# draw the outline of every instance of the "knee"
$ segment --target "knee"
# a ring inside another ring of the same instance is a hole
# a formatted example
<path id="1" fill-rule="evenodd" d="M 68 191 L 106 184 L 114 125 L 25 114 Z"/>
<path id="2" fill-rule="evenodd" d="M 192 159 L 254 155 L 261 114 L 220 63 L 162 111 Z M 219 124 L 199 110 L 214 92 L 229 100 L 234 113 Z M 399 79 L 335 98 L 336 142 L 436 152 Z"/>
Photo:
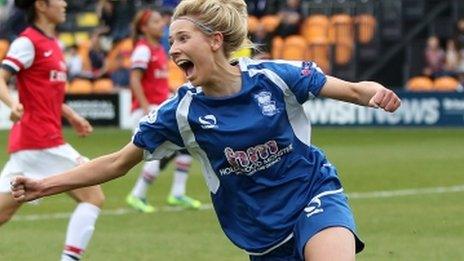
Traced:
<path id="1" fill-rule="evenodd" d="M 78 202 L 82 202 L 89 203 L 96 206 L 100 208 L 102 208 L 105 201 L 105 196 L 103 192 L 100 187 L 101 186 L 96 186 L 94 187 L 89 188 L 83 193 L 78 193 L 77 197 L 78 201 Z"/>
<path id="2" fill-rule="evenodd" d="M 6 223 L 12 218 L 12 214 L 6 213 L 0 213 L 0 226 Z"/>

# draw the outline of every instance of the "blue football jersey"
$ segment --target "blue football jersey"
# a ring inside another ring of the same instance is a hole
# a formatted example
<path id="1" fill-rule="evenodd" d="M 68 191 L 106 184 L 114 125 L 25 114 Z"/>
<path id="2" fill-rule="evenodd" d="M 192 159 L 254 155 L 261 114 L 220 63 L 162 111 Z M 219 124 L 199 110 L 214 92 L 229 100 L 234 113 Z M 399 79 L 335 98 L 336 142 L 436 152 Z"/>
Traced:
<path id="1" fill-rule="evenodd" d="M 297 218 L 310 199 L 312 185 L 317 178 L 319 167 L 325 158 L 321 152 L 310 144 L 310 122 L 305 115 L 302 105 L 305 101 L 318 95 L 327 78 L 313 62 L 294 62 L 274 60 L 270 61 L 242 58 L 238 62 L 241 71 L 242 85 L 240 92 L 228 97 L 206 97 L 200 87 L 194 87 L 188 84 L 179 89 L 178 93 L 141 121 L 137 130 L 133 137 L 133 143 L 144 150 L 146 159 L 159 159 L 185 147 L 197 159 L 201 162 L 205 179 L 211 194 L 213 204 L 221 226 L 228 238 L 239 247 L 251 253 L 261 253 L 277 245 L 292 236 L 292 229 Z"/>

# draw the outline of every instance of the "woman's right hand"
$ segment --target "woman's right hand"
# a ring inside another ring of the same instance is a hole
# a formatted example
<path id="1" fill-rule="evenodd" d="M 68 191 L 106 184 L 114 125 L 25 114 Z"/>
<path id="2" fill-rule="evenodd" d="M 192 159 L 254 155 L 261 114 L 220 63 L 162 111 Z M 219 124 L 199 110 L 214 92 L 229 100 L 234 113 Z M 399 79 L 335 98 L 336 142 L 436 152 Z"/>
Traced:
<path id="1" fill-rule="evenodd" d="M 22 104 L 20 103 L 14 103 L 11 108 L 11 110 L 10 117 L 9 117 L 11 121 L 16 122 L 20 120 L 24 112 L 24 109 Z"/>

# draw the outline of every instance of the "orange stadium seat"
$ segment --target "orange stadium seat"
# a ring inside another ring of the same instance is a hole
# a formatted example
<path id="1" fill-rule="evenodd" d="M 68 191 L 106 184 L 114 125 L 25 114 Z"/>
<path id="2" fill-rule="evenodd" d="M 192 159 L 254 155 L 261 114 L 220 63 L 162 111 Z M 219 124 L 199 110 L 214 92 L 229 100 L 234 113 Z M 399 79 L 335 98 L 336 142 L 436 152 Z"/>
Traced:
<path id="1" fill-rule="evenodd" d="M 329 19 L 327 16 L 320 14 L 316 15 L 312 15 L 307 17 L 303 22 L 301 33 L 308 43 L 310 43 L 313 41 L 319 42 L 323 40 L 329 39 L 328 38 L 330 23 Z"/>
<path id="2" fill-rule="evenodd" d="M 171 60 L 169 60 L 168 67 L 168 77 L 169 87 L 172 92 L 175 92 L 180 86 L 186 82 L 185 73 Z"/>
<path id="3" fill-rule="evenodd" d="M 360 14 L 355 18 L 355 22 L 357 26 L 358 30 L 357 31 L 357 38 L 360 43 L 365 44 L 371 42 L 374 37 L 375 30 L 376 26 L 376 20 L 374 16 L 370 14 Z"/>
<path id="4" fill-rule="evenodd" d="M 112 83 L 111 79 L 105 78 L 104 78 L 96 80 L 93 84 L 93 92 L 98 93 L 110 93 L 114 91 L 113 86 L 113 81 Z"/>
<path id="5" fill-rule="evenodd" d="M 308 59 L 313 61 L 317 63 L 317 64 L 325 73 L 329 73 L 330 71 L 330 46 L 327 39 L 323 39 L 321 38 L 318 40 L 314 39 L 308 45 Z"/>
<path id="6" fill-rule="evenodd" d="M 0 41 L 0 60 L 1 60 L 5 57 L 8 50 L 9 46 L 10 45 L 8 40 L 2 39 Z"/>
<path id="7" fill-rule="evenodd" d="M 87 94 L 92 93 L 93 89 L 93 85 L 92 84 L 89 80 L 81 79 L 74 79 L 70 84 L 68 89 L 68 93 L 77 94 Z"/>
<path id="8" fill-rule="evenodd" d="M 459 81 L 456 79 L 452 77 L 448 76 L 443 76 L 435 79 L 433 83 L 433 90 L 438 91 L 456 91 L 459 85 Z"/>
<path id="9" fill-rule="evenodd" d="M 260 23 L 259 19 L 257 17 L 253 16 L 248 16 L 248 31 L 251 33 L 255 32 L 257 28 Z"/>
<path id="10" fill-rule="evenodd" d="M 280 18 L 276 15 L 266 15 L 262 17 L 261 16 L 260 22 L 264 27 L 267 32 L 274 32 L 280 22 Z"/>
<path id="11" fill-rule="evenodd" d="M 349 42 L 353 42 L 354 35 L 353 24 L 353 18 L 350 16 L 346 14 L 335 14 L 337 15 L 333 15 L 330 19 L 330 37 L 333 43 L 343 42 L 344 43 Z"/>
<path id="12" fill-rule="evenodd" d="M 303 36 L 297 35 L 293 35 L 295 36 L 289 36 L 286 38 L 284 40 L 282 51 L 282 59 L 291 60 L 303 60 L 307 58 L 307 53 L 308 53 L 306 41 Z"/>
<path id="13" fill-rule="evenodd" d="M 433 86 L 433 82 L 429 77 L 425 76 L 416 76 L 409 79 L 406 84 L 406 89 L 410 91 L 428 91 L 432 90 Z"/>
<path id="14" fill-rule="evenodd" d="M 272 46 L 271 55 L 273 59 L 281 59 L 282 57 L 282 50 L 284 42 L 282 37 L 276 36 L 272 39 Z"/>

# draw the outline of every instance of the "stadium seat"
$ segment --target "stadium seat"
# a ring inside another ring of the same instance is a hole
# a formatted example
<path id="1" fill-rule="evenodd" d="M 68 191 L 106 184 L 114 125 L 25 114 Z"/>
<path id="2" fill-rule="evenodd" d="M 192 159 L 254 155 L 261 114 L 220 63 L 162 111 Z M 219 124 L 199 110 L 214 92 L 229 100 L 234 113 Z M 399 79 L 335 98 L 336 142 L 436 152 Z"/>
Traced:
<path id="1" fill-rule="evenodd" d="M 325 41 L 328 37 L 330 22 L 328 17 L 319 13 L 318 15 L 312 15 L 306 18 L 303 22 L 301 33 L 308 43 L 314 42 L 320 42 L 321 40 Z"/>
<path id="2" fill-rule="evenodd" d="M 409 79 L 406 84 L 406 89 L 409 91 L 431 91 L 433 87 L 433 82 L 429 77 L 425 76 L 416 76 Z"/>
<path id="3" fill-rule="evenodd" d="M 104 78 L 96 80 L 93 84 L 93 92 L 98 93 L 110 93 L 114 91 L 113 86 L 113 81 L 112 83 L 111 79 L 105 78 Z"/>
<path id="4" fill-rule="evenodd" d="M 338 43 L 342 43 L 344 44 L 355 41 L 353 40 L 354 34 L 353 25 L 353 21 L 352 17 L 346 14 L 335 14 L 337 15 L 333 15 L 330 19 L 330 24 L 331 24 L 329 32 L 329 37 L 331 40 L 331 42 L 336 44 Z"/>
<path id="5" fill-rule="evenodd" d="M 330 73 L 330 46 L 328 40 L 329 39 L 325 39 L 319 38 L 318 40 L 314 39 L 308 44 L 308 54 L 307 58 L 317 63 L 320 68 L 326 73 Z"/>
<path id="6" fill-rule="evenodd" d="M 1 60 L 5 57 L 9 47 L 9 41 L 5 39 L 0 39 L 0 60 Z"/>
<path id="7" fill-rule="evenodd" d="M 372 41 L 374 37 L 376 25 L 376 20 L 374 16 L 370 14 L 360 14 L 355 18 L 355 22 L 357 26 L 357 38 L 360 43 L 365 44 L 366 44 Z"/>
<path id="8" fill-rule="evenodd" d="M 88 80 L 82 79 L 74 79 L 70 84 L 69 86 L 68 93 L 77 94 L 88 94 L 92 93 L 93 89 L 93 87 L 92 83 Z"/>
<path id="9" fill-rule="evenodd" d="M 262 17 L 261 16 L 260 22 L 264 27 L 266 31 L 270 33 L 275 31 L 280 22 L 280 18 L 276 15 L 266 15 Z"/>
<path id="10" fill-rule="evenodd" d="M 282 49 L 282 59 L 291 60 L 305 60 L 307 57 L 308 52 L 307 47 L 306 41 L 303 36 L 297 35 L 293 35 L 295 36 L 288 36 L 288 37 L 284 39 L 284 41 Z"/>
<path id="11" fill-rule="evenodd" d="M 90 34 L 88 32 L 84 31 L 74 32 L 74 37 L 76 44 L 78 44 L 82 42 L 90 42 Z"/>
<path id="12" fill-rule="evenodd" d="M 59 41 L 66 47 L 68 47 L 74 45 L 76 42 L 73 34 L 69 32 L 62 32 L 64 33 L 60 33 L 58 36 Z"/>
<path id="13" fill-rule="evenodd" d="M 282 50 L 284 42 L 282 37 L 276 36 L 272 39 L 272 46 L 271 55 L 273 59 L 281 59 L 282 57 Z"/>
<path id="14" fill-rule="evenodd" d="M 254 33 L 260 22 L 258 18 L 254 16 L 250 16 L 252 15 L 248 16 L 248 32 L 250 33 Z"/>
<path id="15" fill-rule="evenodd" d="M 85 13 L 80 13 L 77 17 L 77 26 L 83 28 L 93 28 L 98 26 L 99 24 L 99 20 L 98 15 L 94 12 L 83 12 Z"/>
<path id="16" fill-rule="evenodd" d="M 448 76 L 443 76 L 435 79 L 433 83 L 433 90 L 436 91 L 457 91 L 457 89 L 459 85 L 459 81 L 456 79 L 452 77 Z"/>
<path id="17" fill-rule="evenodd" d="M 168 79 L 169 87 L 172 92 L 175 92 L 180 86 L 186 82 L 185 73 L 171 60 L 169 60 L 168 67 Z"/>

